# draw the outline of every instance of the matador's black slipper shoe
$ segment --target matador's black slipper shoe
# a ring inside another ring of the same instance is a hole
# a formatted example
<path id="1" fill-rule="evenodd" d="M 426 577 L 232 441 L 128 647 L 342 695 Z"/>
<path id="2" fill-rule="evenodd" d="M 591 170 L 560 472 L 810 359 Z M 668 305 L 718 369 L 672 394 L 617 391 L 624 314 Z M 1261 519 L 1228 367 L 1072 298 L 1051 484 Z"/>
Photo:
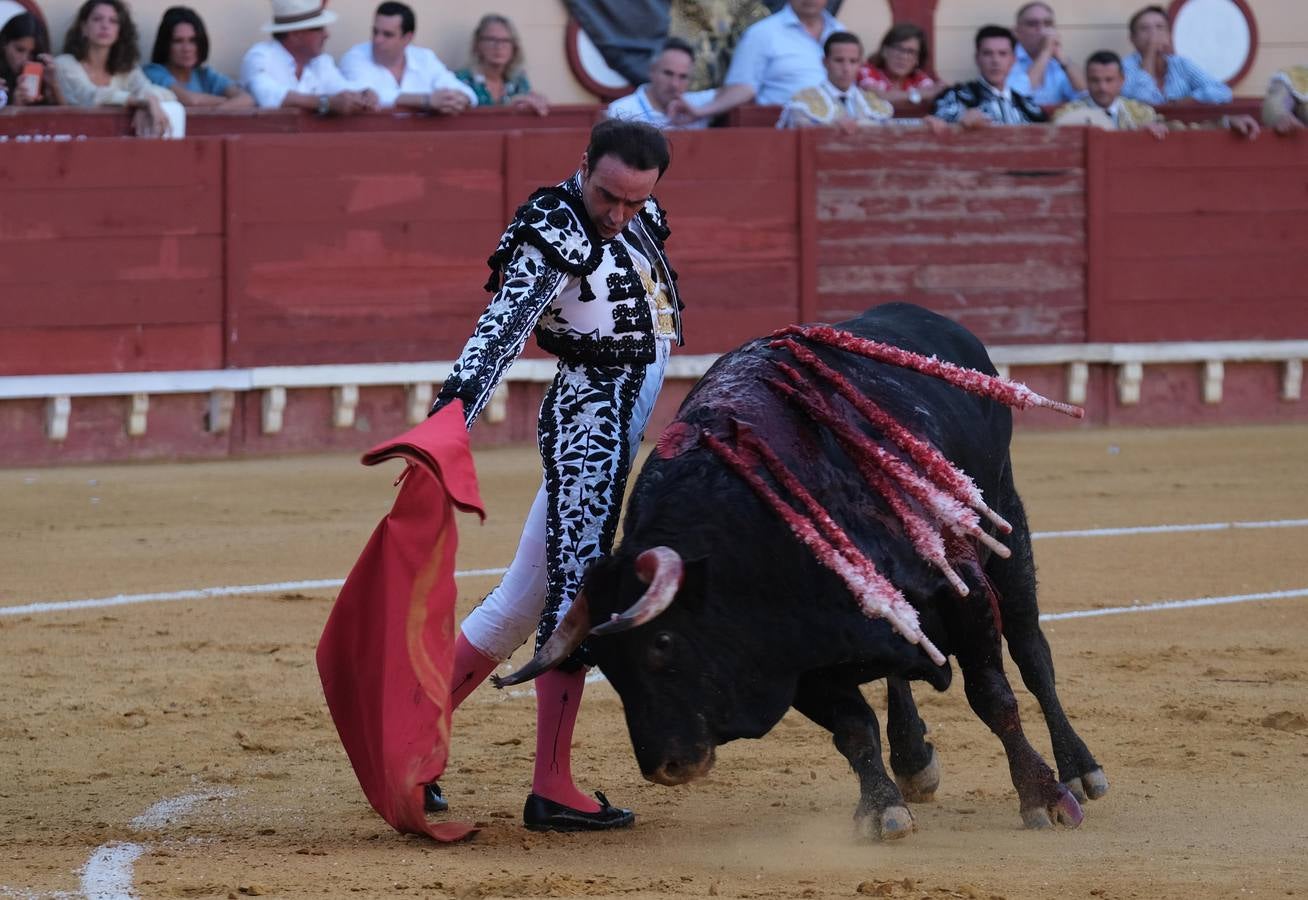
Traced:
<path id="1" fill-rule="evenodd" d="M 438 783 L 433 782 L 423 786 L 424 811 L 427 813 L 441 813 L 448 811 L 448 803 L 443 796 L 441 789 Z"/>
<path id="2" fill-rule="evenodd" d="M 596 812 L 583 812 L 531 793 L 525 803 L 523 816 L 525 825 L 529 830 L 569 832 L 605 830 L 631 826 L 636 818 L 633 811 L 612 806 L 602 792 L 596 790 L 595 795 L 602 807 Z"/>

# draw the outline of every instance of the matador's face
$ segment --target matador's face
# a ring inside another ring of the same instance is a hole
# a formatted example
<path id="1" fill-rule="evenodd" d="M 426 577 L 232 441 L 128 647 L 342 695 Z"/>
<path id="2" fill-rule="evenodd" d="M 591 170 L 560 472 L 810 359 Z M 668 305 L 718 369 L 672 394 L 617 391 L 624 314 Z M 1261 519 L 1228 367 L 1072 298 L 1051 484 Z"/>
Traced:
<path id="1" fill-rule="evenodd" d="M 658 169 L 640 170 L 627 165 L 616 156 L 605 154 L 593 165 L 584 157 L 581 168 L 583 202 L 594 227 L 602 239 L 608 241 L 618 236 L 643 207 L 659 178 Z"/>

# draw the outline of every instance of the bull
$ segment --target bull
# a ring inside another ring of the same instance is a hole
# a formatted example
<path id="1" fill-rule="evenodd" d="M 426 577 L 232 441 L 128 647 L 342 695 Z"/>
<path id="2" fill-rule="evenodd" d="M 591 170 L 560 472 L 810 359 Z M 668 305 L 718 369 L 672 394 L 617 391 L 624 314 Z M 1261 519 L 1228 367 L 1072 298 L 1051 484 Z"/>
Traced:
<path id="1" fill-rule="evenodd" d="M 938 765 L 908 685 L 915 680 L 944 691 L 953 677 L 947 654 L 958 661 L 969 705 L 1003 744 L 1026 827 L 1079 826 L 1083 802 L 1108 790 L 1104 772 L 1069 722 L 1057 697 L 1051 651 L 1039 627 L 1035 570 L 1027 521 L 1014 483 L 1010 453 L 1012 395 L 995 395 L 995 369 L 980 341 L 962 326 L 917 306 L 888 303 L 829 329 L 755 340 L 720 358 L 688 396 L 640 474 L 627 508 L 621 545 L 589 570 L 583 590 L 553 637 L 524 668 L 498 683 L 520 683 L 564 661 L 582 644 L 620 696 L 637 761 L 644 777 L 659 784 L 678 785 L 708 773 L 720 743 L 765 735 L 791 707 L 827 730 L 858 778 L 860 793 L 854 817 L 864 835 L 899 838 L 914 828 L 905 799 L 927 799 L 937 787 Z M 1002 663 L 1001 636 L 1047 720 L 1058 777 L 1027 740 Z M 950 507 L 935 508 L 920 482 L 953 477 L 969 476 L 988 518 L 983 527 L 947 529 Z M 878 721 L 859 685 L 888 678 L 887 730 L 893 779 L 884 768 Z M 849 351 L 841 342 L 888 348 L 879 359 Z M 886 600 L 871 614 L 850 596 L 861 592 Z M 968 377 L 988 386 L 989 396 L 966 390 Z M 942 381 L 932 366 L 964 375 Z M 914 370 L 892 356 L 915 354 Z"/>

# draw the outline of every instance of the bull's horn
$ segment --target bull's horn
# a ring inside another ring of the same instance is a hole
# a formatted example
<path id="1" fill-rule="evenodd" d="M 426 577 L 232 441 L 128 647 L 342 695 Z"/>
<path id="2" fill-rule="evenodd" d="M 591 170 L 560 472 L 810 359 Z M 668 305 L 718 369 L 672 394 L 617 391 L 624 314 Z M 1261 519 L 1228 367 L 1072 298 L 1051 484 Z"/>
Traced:
<path id="1" fill-rule="evenodd" d="M 564 617 L 542 647 L 527 664 L 515 672 L 505 677 L 492 677 L 493 684 L 498 688 L 519 684 L 531 680 L 561 664 L 577 649 L 586 638 L 589 627 L 588 601 L 585 592 L 581 591 L 577 595 Z"/>
<path id="2" fill-rule="evenodd" d="M 601 636 L 629 630 L 651 620 L 667 609 L 674 599 L 683 579 L 683 561 L 676 551 L 664 546 L 647 549 L 637 557 L 635 565 L 637 576 L 649 586 L 642 597 L 622 614 L 614 614 L 609 621 L 597 626 L 591 630 L 590 635 Z"/>

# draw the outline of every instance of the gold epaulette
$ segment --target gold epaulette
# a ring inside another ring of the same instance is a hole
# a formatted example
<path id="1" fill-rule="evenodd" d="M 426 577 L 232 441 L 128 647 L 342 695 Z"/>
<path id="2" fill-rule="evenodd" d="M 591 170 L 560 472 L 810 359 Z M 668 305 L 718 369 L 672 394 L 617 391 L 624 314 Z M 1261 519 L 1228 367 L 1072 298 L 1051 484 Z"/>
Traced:
<path id="1" fill-rule="evenodd" d="M 1121 98 L 1120 101 L 1123 111 L 1129 119 L 1129 123 L 1123 123 L 1124 127 L 1140 126 L 1157 122 L 1159 118 L 1157 111 L 1150 105 L 1136 100 Z"/>
<path id="2" fill-rule="evenodd" d="M 798 91 L 792 98 L 791 103 L 802 105 L 814 120 L 821 122 L 827 122 L 833 117 L 834 111 L 831 103 L 825 94 L 815 86 Z"/>
<path id="3" fill-rule="evenodd" d="M 1296 100 L 1301 103 L 1308 102 L 1308 66 L 1291 66 L 1277 72 L 1273 80 L 1279 80 L 1286 84 L 1294 95 Z"/>
<path id="4" fill-rule="evenodd" d="M 1087 98 L 1083 98 L 1067 102 L 1057 108 L 1053 114 L 1053 120 L 1056 121 L 1076 111 L 1089 108 L 1093 105 L 1091 100 Z"/>
<path id="5" fill-rule="evenodd" d="M 873 113 L 878 117 L 888 119 L 894 117 L 894 109 L 892 104 L 871 90 L 861 89 L 864 99 Z"/>

